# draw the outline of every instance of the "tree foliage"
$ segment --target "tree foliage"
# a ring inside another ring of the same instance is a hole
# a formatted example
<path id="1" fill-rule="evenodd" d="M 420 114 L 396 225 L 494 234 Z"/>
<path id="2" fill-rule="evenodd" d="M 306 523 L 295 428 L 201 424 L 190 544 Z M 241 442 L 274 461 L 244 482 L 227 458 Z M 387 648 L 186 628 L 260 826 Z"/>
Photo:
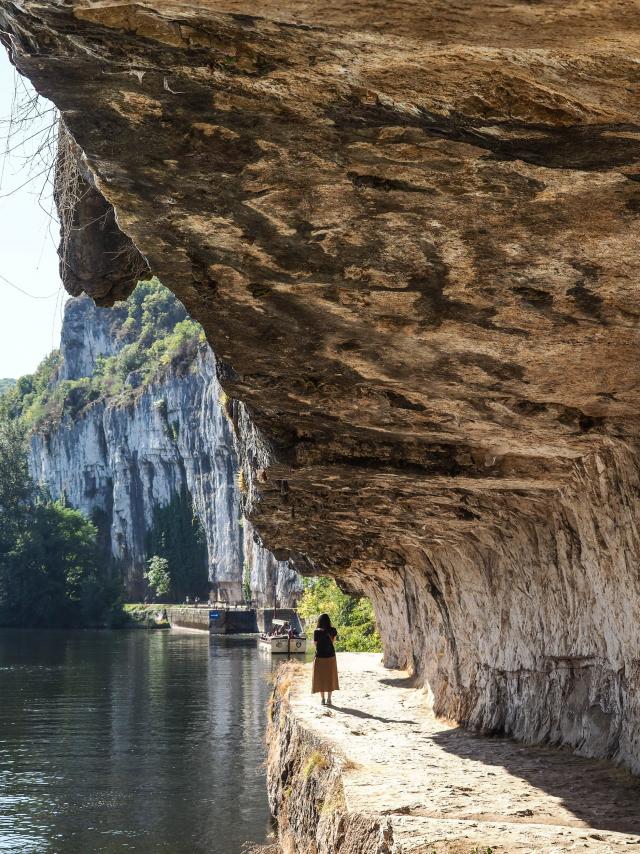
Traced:
<path id="1" fill-rule="evenodd" d="M 169 571 L 169 561 L 165 558 L 155 555 L 148 560 L 148 570 L 145 574 L 148 584 L 155 592 L 156 596 L 164 596 L 169 592 L 171 585 L 171 577 Z"/>
<path id="2" fill-rule="evenodd" d="M 371 603 L 366 597 L 354 597 L 342 592 L 333 579 L 326 577 L 304 578 L 304 592 L 298 607 L 298 612 L 302 618 L 315 623 L 320 613 L 327 613 L 338 632 L 339 637 L 335 648 L 340 651 L 369 652 L 381 651 L 381 641 L 376 628 L 375 617 Z"/>
<path id="3" fill-rule="evenodd" d="M 108 620 L 109 614 L 118 602 L 119 586 L 100 575 L 95 527 L 80 513 L 37 493 L 30 479 L 27 466 L 24 430 L 22 423 L 0 419 L 0 624 L 21 626 L 71 626 L 100 624 Z"/>
<path id="4" fill-rule="evenodd" d="M 153 523 L 147 537 L 147 553 L 166 559 L 171 583 L 169 592 L 173 601 L 182 601 L 186 596 L 207 598 L 209 586 L 208 577 L 208 557 L 205 533 L 200 521 L 194 512 L 192 498 L 187 488 L 175 495 L 168 505 L 154 508 Z"/>
<path id="5" fill-rule="evenodd" d="M 25 430 L 20 422 L 0 420 L 0 555 L 11 548 L 28 514 L 32 488 L 28 470 L 25 448 Z"/>

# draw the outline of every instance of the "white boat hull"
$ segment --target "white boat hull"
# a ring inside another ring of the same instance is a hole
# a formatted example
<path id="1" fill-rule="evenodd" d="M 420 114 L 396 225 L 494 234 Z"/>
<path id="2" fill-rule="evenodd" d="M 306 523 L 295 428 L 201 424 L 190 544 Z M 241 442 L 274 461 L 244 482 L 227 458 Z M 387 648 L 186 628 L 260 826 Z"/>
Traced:
<path id="1" fill-rule="evenodd" d="M 307 641 L 306 637 L 294 638 L 261 636 L 259 640 L 260 646 L 271 652 L 271 654 L 302 654 L 306 653 L 307 645 Z"/>

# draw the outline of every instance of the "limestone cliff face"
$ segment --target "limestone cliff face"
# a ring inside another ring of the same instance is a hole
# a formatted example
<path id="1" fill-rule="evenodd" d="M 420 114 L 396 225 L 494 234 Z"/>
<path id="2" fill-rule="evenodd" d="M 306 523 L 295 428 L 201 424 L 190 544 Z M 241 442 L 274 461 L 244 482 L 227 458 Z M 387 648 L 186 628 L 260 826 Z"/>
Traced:
<path id="1" fill-rule="evenodd" d="M 221 407 L 214 356 L 206 346 L 188 372 L 168 371 L 163 381 L 142 390 L 130 405 L 122 406 L 109 399 L 94 403 L 75 417 L 66 415 L 59 424 L 35 433 L 31 441 L 30 465 L 35 480 L 46 485 L 55 498 L 65 495 L 68 502 L 105 527 L 112 556 L 125 570 L 130 595 L 141 595 L 148 546 L 147 539 L 155 508 L 167 505 L 186 488 L 191 495 L 206 536 L 210 579 L 214 596 L 240 602 L 246 562 L 254 600 L 272 605 L 275 593 L 281 606 L 294 602 L 301 588 L 297 575 L 255 542 L 250 524 L 243 525 L 237 480 L 238 466 L 232 431 Z M 114 312 L 98 308 L 84 296 L 67 304 L 61 338 L 62 361 L 57 382 L 92 376 L 98 356 L 113 356 L 123 345 L 116 335 Z"/>
<path id="2" fill-rule="evenodd" d="M 232 406 L 247 487 L 244 509 L 278 558 L 292 557 L 300 569 L 322 568 L 375 598 L 388 661 L 415 670 L 438 711 L 484 729 L 501 728 L 527 739 L 551 739 L 640 769 L 637 733 L 640 687 L 638 504 L 638 248 L 640 104 L 640 10 L 626 2 L 422 2 L 279 2 L 268 0 L 52 0 L 0 0 L 0 24 L 13 61 L 59 108 L 120 228 L 202 324 L 221 364 L 220 376 Z M 109 277 L 87 291 L 109 302 Z"/>

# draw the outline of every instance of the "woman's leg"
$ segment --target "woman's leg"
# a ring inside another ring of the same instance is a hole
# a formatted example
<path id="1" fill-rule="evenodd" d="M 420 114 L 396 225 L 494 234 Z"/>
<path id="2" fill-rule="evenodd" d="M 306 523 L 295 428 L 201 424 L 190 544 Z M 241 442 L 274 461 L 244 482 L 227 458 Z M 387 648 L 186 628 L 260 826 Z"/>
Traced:
<path id="1" fill-rule="evenodd" d="M 332 703 L 332 692 L 328 692 L 328 697 L 327 701 L 328 705 L 331 705 Z"/>
<path id="2" fill-rule="evenodd" d="M 325 692 L 323 691 L 321 691 L 321 699 L 322 703 L 325 703 Z"/>

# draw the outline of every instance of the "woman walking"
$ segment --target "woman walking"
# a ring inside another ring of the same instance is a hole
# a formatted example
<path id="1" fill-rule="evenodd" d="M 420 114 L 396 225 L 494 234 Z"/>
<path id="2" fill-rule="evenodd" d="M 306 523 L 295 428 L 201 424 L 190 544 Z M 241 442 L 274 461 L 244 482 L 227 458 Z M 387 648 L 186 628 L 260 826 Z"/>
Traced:
<path id="1" fill-rule="evenodd" d="M 312 693 L 321 693 L 321 699 L 322 705 L 332 705 L 332 692 L 339 689 L 338 673 L 334 643 L 338 636 L 336 630 L 332 625 L 329 615 L 325 613 L 319 617 L 314 635 L 315 655 L 313 664 Z"/>

